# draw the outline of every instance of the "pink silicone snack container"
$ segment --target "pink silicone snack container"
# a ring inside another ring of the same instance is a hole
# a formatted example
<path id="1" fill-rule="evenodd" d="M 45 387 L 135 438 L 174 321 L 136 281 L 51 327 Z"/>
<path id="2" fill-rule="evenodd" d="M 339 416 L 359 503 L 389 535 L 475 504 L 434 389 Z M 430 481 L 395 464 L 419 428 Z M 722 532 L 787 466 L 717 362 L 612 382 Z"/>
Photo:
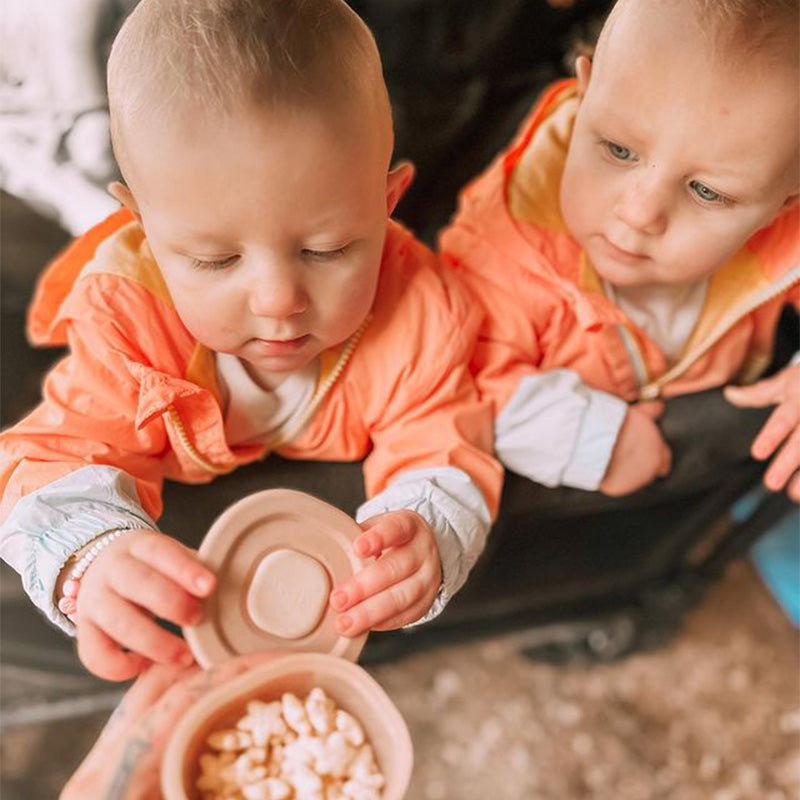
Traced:
<path id="1" fill-rule="evenodd" d="M 179 723 L 166 750 L 162 770 L 162 790 L 166 800 L 199 800 L 201 794 L 194 788 L 198 774 L 198 760 L 201 753 L 208 750 L 204 739 L 215 729 L 229 727 L 244 714 L 246 703 L 253 699 L 277 700 L 285 692 L 291 692 L 303 698 L 314 686 L 320 686 L 334 702 L 361 722 L 386 781 L 382 800 L 403 800 L 411 774 L 413 759 L 411 739 L 403 719 L 381 687 L 361 668 L 340 658 L 324 654 L 302 653 L 278 657 L 247 672 L 207 695 L 192 706 Z"/>
<path id="2" fill-rule="evenodd" d="M 225 511 L 212 526 L 200 547 L 199 556 L 216 572 L 218 585 L 206 608 L 206 618 L 198 625 L 183 630 L 198 663 L 206 668 L 242 653 L 273 652 L 276 657 L 235 677 L 198 700 L 181 719 L 165 751 L 161 774 L 164 800 L 201 800 L 195 787 L 200 753 L 207 751 L 206 738 L 211 731 L 231 726 L 244 715 L 249 700 L 277 700 L 286 691 L 303 698 L 315 686 L 320 686 L 333 701 L 360 721 L 386 781 L 382 800 L 403 800 L 413 768 L 413 747 L 404 720 L 382 688 L 355 662 L 367 637 L 347 639 L 336 634 L 327 598 L 331 589 L 363 564 L 349 547 L 361 528 L 343 512 L 307 494 L 290 490 L 267 490 L 244 498 Z"/>

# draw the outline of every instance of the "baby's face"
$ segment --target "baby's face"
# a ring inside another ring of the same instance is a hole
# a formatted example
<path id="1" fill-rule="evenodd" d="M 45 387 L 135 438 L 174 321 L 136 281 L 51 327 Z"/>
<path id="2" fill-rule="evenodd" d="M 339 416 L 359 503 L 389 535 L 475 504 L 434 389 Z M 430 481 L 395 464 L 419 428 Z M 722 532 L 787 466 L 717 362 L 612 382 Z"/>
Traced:
<path id="1" fill-rule="evenodd" d="M 566 222 L 601 276 L 617 286 L 690 282 L 710 275 L 735 253 L 753 233 L 770 222 L 798 192 L 798 86 L 795 66 L 772 67 L 757 58 L 744 69 L 735 71 L 710 55 L 707 39 L 687 19 L 687 3 L 628 3 L 617 19 L 589 75 L 587 63 L 579 66 L 579 77 L 585 90 L 576 120 L 561 188 L 562 211 Z"/>
<path id="2" fill-rule="evenodd" d="M 165 127 L 150 126 L 128 147 L 130 166 L 126 173 L 152 251 L 160 267 L 180 318 L 197 340 L 213 350 L 240 356 L 267 382 L 305 366 L 322 351 L 345 340 L 359 327 L 369 313 L 376 289 L 388 214 L 398 195 L 397 174 L 387 176 L 388 148 L 384 135 L 309 113 L 283 111 L 218 118 L 215 122 Z"/>

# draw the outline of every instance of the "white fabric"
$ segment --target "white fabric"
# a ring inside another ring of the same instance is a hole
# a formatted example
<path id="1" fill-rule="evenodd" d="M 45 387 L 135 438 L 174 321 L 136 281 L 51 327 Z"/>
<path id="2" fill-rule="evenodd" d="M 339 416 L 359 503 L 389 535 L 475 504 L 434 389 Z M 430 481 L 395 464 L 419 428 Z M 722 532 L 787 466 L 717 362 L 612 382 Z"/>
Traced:
<path id="1" fill-rule="evenodd" d="M 484 547 L 491 523 L 489 510 L 481 491 L 466 473 L 454 467 L 411 470 L 400 475 L 383 491 L 363 504 L 357 511 L 356 520 L 360 522 L 382 513 L 401 510 L 411 510 L 423 517 L 433 530 L 439 549 L 443 578 L 438 594 L 427 614 L 412 625 L 417 625 L 436 617 L 465 582 L 473 566 Z"/>
<path id="2" fill-rule="evenodd" d="M 700 317 L 708 288 L 708 278 L 695 283 L 664 284 L 630 287 L 619 287 L 603 281 L 606 296 L 626 314 L 632 322 L 656 342 L 670 365 L 677 362 Z"/>
<path id="3" fill-rule="evenodd" d="M 524 377 L 509 402 L 495 420 L 495 446 L 497 457 L 507 468 L 536 482 L 551 487 L 563 485 L 589 490 L 598 489 L 607 468 L 619 430 L 627 412 L 627 403 L 613 395 L 588 387 L 574 370 L 558 369 Z"/>
<path id="4" fill-rule="evenodd" d="M 73 636 L 76 628 L 56 607 L 54 601 L 55 584 L 62 568 L 73 554 L 99 535 L 117 529 L 143 528 L 157 530 L 156 524 L 141 508 L 133 477 L 116 468 L 103 465 L 92 465 L 81 468 L 26 495 L 17 502 L 9 516 L 0 528 L 0 556 L 21 575 L 24 588 L 35 605 L 54 623 Z"/>
<path id="5" fill-rule="evenodd" d="M 252 444 L 267 440 L 291 424 L 302 412 L 315 391 L 319 373 L 319 361 L 315 360 L 302 370 L 287 375 L 284 380 L 272 389 L 264 389 L 249 374 L 239 358 L 230 354 L 216 353 L 217 374 L 225 398 L 224 423 L 227 441 L 232 445 Z"/>

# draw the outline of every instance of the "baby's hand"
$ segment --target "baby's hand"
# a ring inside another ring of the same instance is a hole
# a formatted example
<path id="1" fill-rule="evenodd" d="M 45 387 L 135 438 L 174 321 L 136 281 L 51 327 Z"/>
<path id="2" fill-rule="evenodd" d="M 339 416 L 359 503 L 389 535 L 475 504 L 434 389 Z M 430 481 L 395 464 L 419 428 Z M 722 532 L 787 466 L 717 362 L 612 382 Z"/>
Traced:
<path id="1" fill-rule="evenodd" d="M 104 679 L 121 681 L 135 676 L 150 662 L 186 666 L 193 664 L 194 660 L 185 642 L 155 623 L 154 616 L 182 625 L 197 623 L 202 615 L 201 599 L 210 593 L 214 585 L 214 574 L 199 561 L 194 553 L 175 540 L 161 533 L 139 530 L 125 533 L 102 550 L 81 578 L 77 601 L 76 620 L 79 658 L 89 671 Z"/>
<path id="2" fill-rule="evenodd" d="M 753 442 L 751 452 L 754 459 L 763 460 L 768 458 L 783 444 L 764 475 L 764 486 L 773 491 L 779 491 L 788 485 L 788 494 L 796 502 L 800 502 L 800 416 L 800 365 L 791 365 L 773 376 L 747 387 L 726 387 L 725 396 L 728 401 L 739 407 L 760 407 L 771 405 L 777 406 Z"/>
<path id="3" fill-rule="evenodd" d="M 643 402 L 629 407 L 624 421 L 620 429 L 608 467 L 599 488 L 601 492 L 609 496 L 622 496 L 633 492 L 668 474 L 671 467 L 671 451 L 665 442 L 655 421 L 663 412 L 663 402 Z"/>
<path id="4" fill-rule="evenodd" d="M 417 620 L 427 612 L 438 592 L 442 577 L 438 547 L 432 530 L 422 517 L 412 511 L 396 511 L 375 516 L 360 524 L 364 532 L 353 543 L 354 552 L 361 558 L 377 557 L 376 561 L 363 569 L 336 588 L 330 599 L 331 607 L 340 614 L 336 622 L 337 632 L 352 638 L 370 630 L 387 630 L 401 627 Z"/>

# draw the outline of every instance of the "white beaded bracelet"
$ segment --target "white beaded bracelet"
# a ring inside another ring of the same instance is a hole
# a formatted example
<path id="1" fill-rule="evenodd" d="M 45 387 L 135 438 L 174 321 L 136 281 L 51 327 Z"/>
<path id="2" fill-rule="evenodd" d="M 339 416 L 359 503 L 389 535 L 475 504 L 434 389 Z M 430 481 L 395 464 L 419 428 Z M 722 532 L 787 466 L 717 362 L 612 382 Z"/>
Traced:
<path id="1" fill-rule="evenodd" d="M 105 547 L 123 534 L 130 531 L 132 529 L 117 529 L 98 537 L 76 563 L 69 574 L 70 579 L 75 580 L 79 580 L 83 575 L 91 564 Z"/>

